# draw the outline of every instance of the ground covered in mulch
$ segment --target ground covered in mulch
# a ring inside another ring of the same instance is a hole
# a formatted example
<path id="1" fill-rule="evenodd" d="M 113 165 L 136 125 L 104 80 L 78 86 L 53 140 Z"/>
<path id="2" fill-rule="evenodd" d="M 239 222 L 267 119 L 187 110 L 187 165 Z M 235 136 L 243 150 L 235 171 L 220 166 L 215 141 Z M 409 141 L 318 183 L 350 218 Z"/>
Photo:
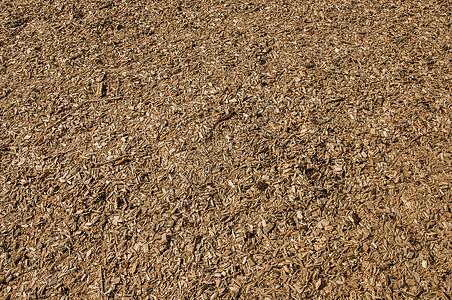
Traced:
<path id="1" fill-rule="evenodd" d="M 407 299 L 450 299 L 452 291 L 452 98 L 452 62 L 451 7 L 448 1 L 190 1 L 0 1 L 0 299 L 60 299 L 101 298 L 124 299 Z"/>

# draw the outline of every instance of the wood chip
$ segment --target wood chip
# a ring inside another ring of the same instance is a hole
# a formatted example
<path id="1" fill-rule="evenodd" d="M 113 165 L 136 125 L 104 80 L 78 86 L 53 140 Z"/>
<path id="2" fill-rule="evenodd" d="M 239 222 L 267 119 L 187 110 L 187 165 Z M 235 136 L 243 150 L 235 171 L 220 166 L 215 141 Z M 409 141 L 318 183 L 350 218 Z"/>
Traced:
<path id="1" fill-rule="evenodd" d="M 448 299 L 451 291 L 452 173 L 452 83 L 450 8 L 448 1 L 249 1 L 224 0 L 205 3 L 189 1 L 82 1 L 45 6 L 43 1 L 2 1 L 0 13 L 0 299 L 62 299 L 322 299 L 326 298 L 381 299 Z"/>
<path id="2" fill-rule="evenodd" d="M 106 91 L 106 87 L 104 83 L 102 82 L 101 82 L 97 84 L 96 95 L 96 96 L 100 98 L 105 96 Z"/>

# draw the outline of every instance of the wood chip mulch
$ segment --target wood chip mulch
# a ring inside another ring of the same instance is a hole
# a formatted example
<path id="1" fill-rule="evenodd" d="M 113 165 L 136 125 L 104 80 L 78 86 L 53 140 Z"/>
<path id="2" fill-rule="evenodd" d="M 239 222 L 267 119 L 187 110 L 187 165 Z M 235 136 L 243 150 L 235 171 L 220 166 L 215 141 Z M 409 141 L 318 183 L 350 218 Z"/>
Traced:
<path id="1" fill-rule="evenodd" d="M 139 1 L 1 1 L 0 6 L 0 299 L 268 299 L 452 299 L 452 62 L 451 5 L 446 1 Z"/>

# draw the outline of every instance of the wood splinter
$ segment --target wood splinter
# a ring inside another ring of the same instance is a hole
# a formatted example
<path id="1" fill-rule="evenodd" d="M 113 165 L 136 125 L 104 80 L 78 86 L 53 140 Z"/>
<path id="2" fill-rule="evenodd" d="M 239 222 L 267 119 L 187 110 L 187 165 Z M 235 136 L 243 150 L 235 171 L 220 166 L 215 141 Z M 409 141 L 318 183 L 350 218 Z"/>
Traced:
<path id="1" fill-rule="evenodd" d="M 101 98 L 105 96 L 106 94 L 106 85 L 102 82 L 101 82 L 97 84 L 96 96 L 99 98 Z"/>

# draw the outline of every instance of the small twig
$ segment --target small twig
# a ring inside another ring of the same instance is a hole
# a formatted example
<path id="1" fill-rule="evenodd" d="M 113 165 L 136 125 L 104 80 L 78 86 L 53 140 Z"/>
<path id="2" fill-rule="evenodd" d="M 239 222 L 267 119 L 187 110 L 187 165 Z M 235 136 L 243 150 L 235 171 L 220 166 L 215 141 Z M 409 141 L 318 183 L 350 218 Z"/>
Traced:
<path id="1" fill-rule="evenodd" d="M 230 112 L 224 116 L 219 118 L 213 125 L 213 129 L 219 124 L 224 121 L 228 120 L 229 119 L 236 114 L 236 110 L 235 112 L 234 110 Z"/>
<path id="2" fill-rule="evenodd" d="M 116 166 L 121 164 L 131 159 L 129 155 L 124 155 L 122 156 L 121 156 L 111 160 L 97 163 L 95 164 L 96 168 L 97 166 L 101 166 L 107 164 L 112 163 Z"/>
<path id="3" fill-rule="evenodd" d="M 335 103 L 341 102 L 347 99 L 345 98 L 337 98 L 339 99 L 334 99 L 326 101 L 325 104 L 325 105 Z"/>

